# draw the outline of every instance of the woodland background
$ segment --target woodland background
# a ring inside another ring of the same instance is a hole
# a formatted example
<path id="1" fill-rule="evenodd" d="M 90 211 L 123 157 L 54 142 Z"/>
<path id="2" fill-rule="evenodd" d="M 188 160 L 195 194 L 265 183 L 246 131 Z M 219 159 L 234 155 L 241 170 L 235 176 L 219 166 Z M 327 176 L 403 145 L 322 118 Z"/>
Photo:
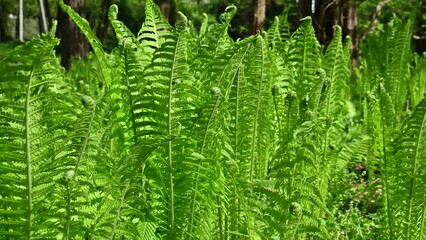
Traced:
<path id="1" fill-rule="evenodd" d="M 0 0 L 1 31 L 0 58 L 0 239 L 171 239 L 251 239 L 363 239 L 417 240 L 426 238 L 426 57 L 424 53 L 426 1 L 381 0 L 353 1 L 334 0 L 262 1 L 162 1 L 26 0 L 12 1 Z"/>
<path id="2" fill-rule="evenodd" d="M 333 25 L 340 25 L 342 29 L 343 39 L 349 35 L 352 39 L 352 60 L 356 65 L 359 52 L 359 42 L 365 39 L 368 33 L 379 27 L 379 23 L 387 23 L 395 15 L 405 21 L 409 19 L 414 23 L 412 43 L 416 51 L 420 53 L 426 50 L 426 0 L 283 0 L 155 0 L 155 2 L 172 25 L 176 22 L 178 10 L 182 12 L 193 21 L 195 28 L 199 27 L 204 17 L 203 14 L 207 14 L 211 23 L 217 22 L 217 16 L 228 6 L 232 4 L 239 8 L 231 23 L 230 34 L 234 39 L 243 38 L 267 28 L 272 24 L 274 17 L 282 13 L 286 13 L 293 32 L 298 27 L 300 19 L 311 15 L 318 42 L 326 46 L 334 36 Z M 0 57 L 5 54 L 7 50 L 18 44 L 19 34 L 19 3 L 22 1 L 23 6 L 24 26 L 23 38 L 28 39 L 51 28 L 54 19 L 58 19 L 58 26 L 57 37 L 62 38 L 60 52 L 62 56 L 61 64 L 69 70 L 72 56 L 85 57 L 89 49 L 89 45 L 80 30 L 58 6 L 58 0 L 27 0 L 21 1 L 0 0 L 0 42 L 7 42 L 0 45 Z M 117 44 L 107 16 L 108 8 L 115 3 L 121 10 L 118 17 L 126 24 L 133 33 L 137 32 L 144 17 L 144 7 L 145 1 L 137 0 L 65 0 L 64 2 L 72 7 L 82 16 L 88 20 L 97 36 L 108 50 Z M 46 29 L 43 24 L 41 6 L 45 9 Z"/>

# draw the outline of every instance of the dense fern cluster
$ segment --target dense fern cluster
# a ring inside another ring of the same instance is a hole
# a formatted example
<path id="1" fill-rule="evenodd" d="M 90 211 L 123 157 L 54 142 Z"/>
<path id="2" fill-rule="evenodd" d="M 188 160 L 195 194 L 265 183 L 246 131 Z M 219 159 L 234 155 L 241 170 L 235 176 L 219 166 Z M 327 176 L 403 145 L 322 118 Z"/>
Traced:
<path id="1" fill-rule="evenodd" d="M 277 17 L 269 30 L 236 42 L 228 36 L 229 23 L 236 11 L 235 6 L 229 6 L 214 25 L 204 22 L 198 33 L 182 13 L 175 28 L 168 23 L 152 0 L 147 0 L 145 11 L 146 19 L 136 37 L 117 17 L 117 6 L 111 6 L 109 17 L 119 44 L 111 53 L 105 52 L 87 22 L 61 1 L 61 6 L 77 24 L 89 40 L 95 54 L 84 62 L 76 62 L 69 73 L 60 67 L 53 48 L 60 42 L 54 37 L 55 29 L 17 48 L 0 62 L 0 237 L 6 239 L 425 239 L 426 197 L 426 102 L 423 98 L 426 91 L 425 58 L 414 55 L 410 49 L 411 25 L 395 18 L 385 30 L 372 33 L 362 47 L 363 57 L 359 68 L 351 67 L 349 38 L 342 42 L 342 30 L 336 25 L 334 37 L 326 50 L 317 42 L 310 17 L 302 19 L 298 29 L 290 34 L 285 15 Z"/>

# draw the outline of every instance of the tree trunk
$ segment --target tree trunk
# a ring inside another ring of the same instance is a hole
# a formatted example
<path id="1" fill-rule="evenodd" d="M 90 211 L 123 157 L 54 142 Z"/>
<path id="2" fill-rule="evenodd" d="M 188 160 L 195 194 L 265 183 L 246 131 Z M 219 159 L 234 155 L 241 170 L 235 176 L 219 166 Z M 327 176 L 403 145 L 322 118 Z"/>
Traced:
<path id="1" fill-rule="evenodd" d="M 324 0 L 316 0 L 315 15 L 313 20 L 313 24 L 316 31 L 316 35 L 318 40 L 321 44 L 327 45 L 331 40 L 334 35 L 334 30 L 333 26 L 338 25 L 342 26 L 342 21 L 343 17 L 342 12 L 344 1 Z"/>
<path id="2" fill-rule="evenodd" d="M 298 19 L 304 18 L 304 17 L 308 16 L 312 16 L 312 0 L 299 0 L 298 3 Z"/>
<path id="3" fill-rule="evenodd" d="M 57 34 L 61 41 L 61 65 L 68 69 L 70 68 L 71 64 L 71 58 L 74 57 L 84 58 L 87 54 L 88 48 L 88 43 L 84 35 L 78 27 L 62 9 L 58 7 L 58 12 L 57 16 L 58 22 L 58 29 Z M 68 5 L 74 9 L 77 13 L 81 14 L 83 9 L 84 4 L 84 0 L 64 0 L 64 3 Z"/>
<path id="4" fill-rule="evenodd" d="M 49 27 L 48 26 L 48 22 L 46 16 L 46 10 L 45 5 L 43 0 L 38 0 L 39 12 L 39 31 L 40 33 L 44 33 L 48 31 Z"/>
<path id="5" fill-rule="evenodd" d="M 51 10 L 49 2 L 49 0 L 46 0 L 45 2 L 44 0 L 45 12 L 46 15 L 48 26 L 49 31 L 52 26 L 52 17 L 51 13 L 50 9 Z"/>
<path id="6" fill-rule="evenodd" d="M 154 2 L 158 5 L 161 11 L 171 25 L 174 25 L 176 20 L 176 15 L 175 11 L 176 7 L 174 1 L 175 0 L 155 0 Z"/>
<path id="7" fill-rule="evenodd" d="M 359 52 L 358 36 L 357 31 L 357 27 L 358 21 L 357 14 L 358 8 L 356 0 L 349 0 L 348 4 L 344 12 L 345 18 L 345 20 L 343 26 L 343 37 L 348 36 L 350 36 L 352 40 L 352 62 L 357 65 L 356 59 L 358 58 Z"/>
<path id="8" fill-rule="evenodd" d="M 252 34 L 256 34 L 257 31 L 261 31 L 263 29 L 265 21 L 266 13 L 266 4 L 265 0 L 253 0 L 254 8 L 254 13 L 252 25 Z"/>
<path id="9" fill-rule="evenodd" d="M 169 0 L 169 4 L 170 8 L 169 9 L 169 13 L 168 18 L 167 18 L 170 24 L 175 25 L 177 19 L 176 10 L 176 6 L 174 0 Z"/>
<path id="10" fill-rule="evenodd" d="M 3 11 L 3 7 L 4 6 L 0 5 L 0 41 L 10 40 L 6 33 L 6 23 L 6 18 Z"/>
<path id="11" fill-rule="evenodd" d="M 24 25 L 23 8 L 23 0 L 19 0 L 19 11 L 18 22 L 17 22 L 19 26 L 18 28 L 19 30 L 19 41 L 24 42 L 24 32 L 23 34 L 24 29 Z"/>
<path id="12" fill-rule="evenodd" d="M 418 3 L 416 11 L 417 11 L 417 21 L 414 21 L 413 43 L 414 46 L 416 51 L 419 55 L 422 55 L 424 51 L 425 53 L 426 51 L 426 35 L 425 37 L 426 29 L 426 20 L 423 16 L 426 11 L 426 0 L 422 0 L 424 1 L 418 2 Z"/>
<path id="13" fill-rule="evenodd" d="M 99 22 L 96 30 L 96 34 L 100 41 L 103 43 L 105 42 L 107 35 L 110 21 L 109 21 L 108 17 L 108 13 L 109 7 L 113 4 L 113 0 L 103 0 L 102 3 L 101 8 L 102 10 Z"/>

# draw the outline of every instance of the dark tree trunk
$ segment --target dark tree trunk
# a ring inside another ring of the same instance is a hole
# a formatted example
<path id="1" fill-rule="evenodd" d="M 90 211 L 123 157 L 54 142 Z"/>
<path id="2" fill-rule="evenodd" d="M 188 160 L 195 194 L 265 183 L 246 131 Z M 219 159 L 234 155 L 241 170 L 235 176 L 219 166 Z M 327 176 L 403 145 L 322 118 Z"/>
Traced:
<path id="1" fill-rule="evenodd" d="M 19 39 L 19 28 L 20 20 L 18 16 L 17 17 L 15 23 L 15 35 L 14 37 L 15 39 Z"/>
<path id="2" fill-rule="evenodd" d="M 154 2 L 158 5 L 161 11 L 171 25 L 174 25 L 176 21 L 176 9 L 175 5 L 174 0 L 155 0 Z"/>
<path id="3" fill-rule="evenodd" d="M 342 13 L 344 1 L 322 0 L 316 0 L 314 19 L 313 18 L 314 27 L 316 31 L 316 35 L 320 43 L 325 45 L 329 43 L 334 35 L 334 30 L 333 26 L 338 25 L 342 26 L 342 21 L 343 17 Z"/>
<path id="4" fill-rule="evenodd" d="M 169 5 L 170 7 L 168 18 L 167 18 L 170 24 L 175 25 L 177 18 L 176 12 L 176 8 L 174 0 L 169 0 Z"/>
<path id="5" fill-rule="evenodd" d="M 253 0 L 254 9 L 254 13 L 252 25 L 252 34 L 256 34 L 257 31 L 261 31 L 263 29 L 265 21 L 266 13 L 266 1 L 264 0 Z"/>
<path id="6" fill-rule="evenodd" d="M 6 33 L 6 30 L 5 25 L 6 19 L 5 15 L 3 11 L 3 7 L 4 6 L 0 5 L 0 41 L 10 40 Z"/>
<path id="7" fill-rule="evenodd" d="M 426 18 L 422 17 L 424 16 L 421 14 L 426 12 L 426 0 L 423 0 L 417 4 L 417 21 L 414 22 L 414 27 L 413 44 L 417 53 L 422 56 L 423 52 L 426 52 L 426 35 L 425 37 L 426 29 Z"/>
<path id="8" fill-rule="evenodd" d="M 96 34 L 100 41 L 103 43 L 105 42 L 107 36 L 109 25 L 108 13 L 109 7 L 113 4 L 113 0 L 103 0 L 102 3 L 101 8 L 102 10 L 99 22 L 96 30 Z"/>
<path id="9" fill-rule="evenodd" d="M 71 64 L 71 58 L 74 57 L 84 58 L 87 54 L 88 48 L 88 43 L 84 35 L 77 26 L 64 11 L 59 7 L 57 16 L 58 22 L 58 29 L 57 34 L 61 41 L 61 65 L 68 69 L 70 68 Z M 83 9 L 84 0 L 64 0 L 64 3 L 72 7 L 77 13 L 81 14 Z"/>
<path id="10" fill-rule="evenodd" d="M 168 12 L 169 14 L 168 9 L 169 8 L 168 5 L 169 1 L 167 0 L 155 0 L 154 2 L 156 3 L 165 17 L 168 18 Z"/>
<path id="11" fill-rule="evenodd" d="M 356 64 L 356 60 L 358 56 L 359 49 L 358 44 L 358 38 L 357 28 L 358 20 L 357 15 L 358 9 L 357 0 L 345 0 L 341 1 L 329 0 L 316 0 L 315 12 L 313 21 L 317 37 L 320 43 L 326 45 L 330 42 L 334 35 L 334 30 L 333 26 L 338 25 L 342 27 L 343 40 L 349 35 L 352 39 L 352 55 L 353 63 Z"/>
<path id="12" fill-rule="evenodd" d="M 358 58 L 359 52 L 358 36 L 357 31 L 357 27 L 358 21 L 357 14 L 358 8 L 356 0 L 349 0 L 349 1 L 344 12 L 344 16 L 343 33 L 343 37 L 348 36 L 350 36 L 352 40 L 352 62 L 357 65 L 358 64 L 356 60 Z"/>
<path id="13" fill-rule="evenodd" d="M 312 0 L 299 0 L 298 5 L 298 19 L 304 18 L 304 17 L 308 16 L 312 16 Z"/>
<path id="14" fill-rule="evenodd" d="M 6 33 L 5 30 L 3 23 L 3 22 L 0 18 L 0 41 L 3 41 L 7 39 Z M 1 11 L 0 13 L 1 15 Z"/>

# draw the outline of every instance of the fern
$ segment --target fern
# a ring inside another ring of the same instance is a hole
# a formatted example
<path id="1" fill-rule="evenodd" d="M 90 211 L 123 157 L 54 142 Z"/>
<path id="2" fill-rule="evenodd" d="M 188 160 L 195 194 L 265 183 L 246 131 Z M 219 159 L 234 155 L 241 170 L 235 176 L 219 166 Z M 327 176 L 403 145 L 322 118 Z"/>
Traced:
<path id="1" fill-rule="evenodd" d="M 58 42 L 52 31 L 15 49 L 0 65 L 0 234 L 9 239 L 337 239 L 355 238 L 416 239 L 425 238 L 424 170 L 424 132 L 426 104 L 423 98 L 423 57 L 413 57 L 409 50 L 410 24 L 394 19 L 386 30 L 373 32 L 362 47 L 361 68 L 350 67 L 350 38 L 343 42 L 341 28 L 336 25 L 334 37 L 324 52 L 317 40 L 309 17 L 301 20 L 300 27 L 291 35 L 286 13 L 278 16 L 267 32 L 235 41 L 227 34 L 236 6 L 227 7 L 217 23 L 209 24 L 206 16 L 199 32 L 181 12 L 175 28 L 169 24 L 153 1 L 149 0 L 145 6 L 145 20 L 136 36 L 118 18 L 117 6 L 110 7 L 109 18 L 119 44 L 110 53 L 106 53 L 87 22 L 60 0 L 60 5 L 80 27 L 92 45 L 94 55 L 82 62 L 76 62 L 69 72 L 64 73 L 53 51 Z M 358 176 L 352 165 L 366 166 L 365 175 Z"/>
<path id="2" fill-rule="evenodd" d="M 424 100 L 419 104 L 411 117 L 407 121 L 403 128 L 402 136 L 397 142 L 396 146 L 397 156 L 403 163 L 399 165 L 402 173 L 399 180 L 401 187 L 394 195 L 400 207 L 397 214 L 402 216 L 404 221 L 399 220 L 398 224 L 401 231 L 397 231 L 406 239 L 421 239 L 425 237 L 424 233 L 418 230 L 423 229 L 424 219 L 424 209 L 422 206 L 425 193 L 422 187 L 425 174 L 421 167 L 424 166 L 426 153 L 424 152 L 425 136 L 424 130 L 426 122 L 426 101 Z M 414 226 L 419 226 L 419 228 L 413 227 Z"/>
<path id="3" fill-rule="evenodd" d="M 370 90 L 385 79 L 383 84 L 388 90 L 395 105 L 395 109 L 399 115 L 403 111 L 407 96 L 407 84 L 409 73 L 408 63 L 411 58 L 410 47 L 410 43 L 409 39 L 411 35 L 410 22 L 402 23 L 400 19 L 394 18 L 384 33 L 376 33 L 377 36 L 370 36 L 367 41 L 366 58 L 370 63 L 367 69 L 367 71 L 370 77 L 366 79 L 365 84 L 369 84 L 365 87 L 365 92 Z M 384 43 L 386 47 L 381 47 Z"/>
<path id="4" fill-rule="evenodd" d="M 296 32 L 292 36 L 289 45 L 289 49 L 286 58 L 287 61 L 292 62 L 291 71 L 295 76 L 295 90 L 298 95 L 300 100 L 305 94 L 309 92 L 314 85 L 315 81 L 315 72 L 321 65 L 321 58 L 320 47 L 315 35 L 311 22 L 311 17 L 307 17 L 300 20 L 301 24 Z"/>
<path id="5" fill-rule="evenodd" d="M 393 103 L 389 95 L 381 83 L 378 88 L 377 99 L 374 95 L 370 96 L 371 100 L 371 111 L 374 121 L 372 124 L 373 128 L 373 144 L 371 150 L 372 155 L 370 157 L 367 162 L 369 171 L 375 174 L 370 174 L 370 181 L 374 183 L 375 178 L 380 178 L 381 168 L 383 168 L 384 200 L 384 209 L 386 212 L 386 216 L 385 220 L 387 221 L 389 232 L 389 237 L 392 238 L 394 234 L 392 207 L 393 203 L 390 195 L 392 187 L 391 185 L 392 181 L 390 177 L 392 174 L 391 169 L 394 169 L 395 165 L 392 146 L 392 142 L 395 134 L 394 130 L 396 126 L 396 116 Z M 373 183 L 371 187 L 377 187 Z M 374 188 L 370 191 L 375 191 Z"/>
<path id="6" fill-rule="evenodd" d="M 55 99 L 55 88 L 57 80 L 61 78 L 61 73 L 58 61 L 54 55 L 53 48 L 58 44 L 58 40 L 54 38 L 55 28 L 52 31 L 15 49 L 0 65 L 9 66 L 9 70 L 0 76 L 1 89 L 6 93 L 2 94 L 0 114 L 1 118 L 1 141 L 0 145 L 2 162 L 1 167 L 2 186 L 0 191 L 1 211 L 0 223 L 1 227 L 1 234 L 8 237 L 17 236 L 28 239 L 43 237 L 50 237 L 58 234 L 58 229 L 54 226 L 60 216 L 56 216 L 51 219 L 49 205 L 55 185 L 51 180 L 61 178 L 63 173 L 56 171 L 47 171 L 46 165 L 54 159 L 59 140 L 63 136 L 64 128 L 56 121 L 54 112 L 43 107 L 46 105 L 57 106 Z M 51 226 L 47 228 L 38 228 L 38 226 Z M 47 125 L 52 122 L 52 127 Z"/>

